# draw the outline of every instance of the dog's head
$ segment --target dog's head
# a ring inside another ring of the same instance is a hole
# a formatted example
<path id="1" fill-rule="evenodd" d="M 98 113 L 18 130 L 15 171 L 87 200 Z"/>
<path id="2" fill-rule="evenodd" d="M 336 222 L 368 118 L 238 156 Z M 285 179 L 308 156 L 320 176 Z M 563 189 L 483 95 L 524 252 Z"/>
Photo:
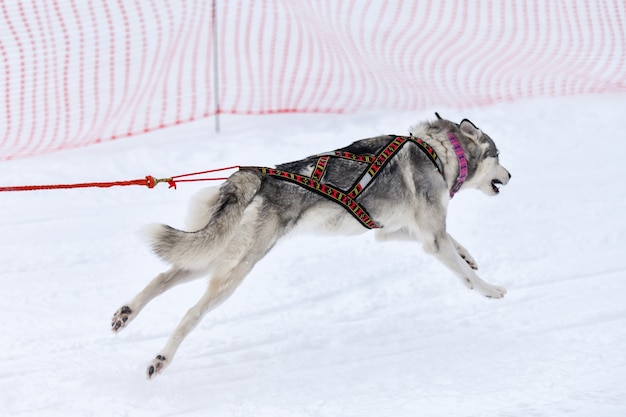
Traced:
<path id="1" fill-rule="evenodd" d="M 471 165 L 470 176 L 466 181 L 464 187 L 475 188 L 482 191 L 488 195 L 498 195 L 500 185 L 506 185 L 509 181 L 512 175 L 499 163 L 499 153 L 492 139 L 473 124 L 470 120 L 464 119 L 458 126 L 458 131 L 464 138 L 459 138 L 464 146 L 469 165 Z"/>

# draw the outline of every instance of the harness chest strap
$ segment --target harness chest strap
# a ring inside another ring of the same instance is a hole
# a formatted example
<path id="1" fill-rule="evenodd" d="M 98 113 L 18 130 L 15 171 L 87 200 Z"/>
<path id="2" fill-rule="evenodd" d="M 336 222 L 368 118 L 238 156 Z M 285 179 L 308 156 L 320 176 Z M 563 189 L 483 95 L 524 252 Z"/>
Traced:
<path id="1" fill-rule="evenodd" d="M 443 177 L 443 166 L 433 148 L 421 139 L 413 137 L 395 136 L 393 140 L 380 152 L 376 156 L 368 155 L 358 155 L 342 151 L 336 151 L 318 155 L 318 159 L 310 177 L 273 168 L 248 166 L 239 168 L 245 170 L 255 170 L 267 175 L 282 179 L 299 185 L 332 200 L 340 205 L 356 218 L 364 227 L 370 229 L 383 227 L 376 223 L 362 206 L 356 200 L 357 196 L 361 193 L 382 170 L 382 169 L 404 144 L 411 142 L 416 144 L 429 158 Z M 331 185 L 320 183 L 330 157 L 337 157 L 371 164 L 369 166 L 347 193 Z"/>
<path id="2" fill-rule="evenodd" d="M 381 170 L 401 148 L 406 143 L 413 142 L 428 156 L 442 176 L 444 176 L 443 166 L 436 153 L 432 147 L 424 141 L 411 135 L 410 137 L 400 136 L 396 136 L 376 157 L 369 167 L 352 188 L 348 195 L 354 199 L 366 188 Z"/>

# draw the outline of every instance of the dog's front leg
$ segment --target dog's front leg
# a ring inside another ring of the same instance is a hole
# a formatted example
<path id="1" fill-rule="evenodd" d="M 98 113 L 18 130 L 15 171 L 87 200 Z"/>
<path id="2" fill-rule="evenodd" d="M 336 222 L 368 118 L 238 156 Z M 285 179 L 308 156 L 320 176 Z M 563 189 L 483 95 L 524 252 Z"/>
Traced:
<path id="1" fill-rule="evenodd" d="M 378 229 L 375 236 L 377 241 L 383 242 L 388 241 L 418 241 L 415 235 L 411 234 L 407 229 L 400 229 L 389 232 L 384 229 Z M 473 270 L 478 270 L 478 265 L 474 258 L 470 255 L 469 251 L 451 236 L 449 235 L 457 252 Z"/>
<path id="2" fill-rule="evenodd" d="M 430 236 L 424 239 L 424 247 L 425 251 L 434 255 L 445 265 L 460 278 L 463 284 L 467 287 L 474 290 L 483 295 L 490 298 L 501 298 L 506 294 L 506 290 L 502 287 L 490 284 L 482 280 L 462 257 L 455 246 L 455 242 L 448 233 L 444 232 Z"/>
<path id="3" fill-rule="evenodd" d="M 468 250 L 457 241 L 450 235 L 448 234 L 453 243 L 455 248 L 458 253 L 472 269 L 477 270 L 478 270 L 478 266 L 476 261 L 474 259 L 470 254 Z"/>
<path id="4" fill-rule="evenodd" d="M 383 229 L 380 229 L 376 231 L 375 239 L 380 242 L 393 241 L 418 241 L 415 235 L 411 234 L 407 229 L 400 229 L 389 232 Z M 463 246 L 451 236 L 449 235 L 450 239 L 451 239 L 456 250 L 463 260 L 474 270 L 478 270 L 478 265 L 467 249 Z"/>

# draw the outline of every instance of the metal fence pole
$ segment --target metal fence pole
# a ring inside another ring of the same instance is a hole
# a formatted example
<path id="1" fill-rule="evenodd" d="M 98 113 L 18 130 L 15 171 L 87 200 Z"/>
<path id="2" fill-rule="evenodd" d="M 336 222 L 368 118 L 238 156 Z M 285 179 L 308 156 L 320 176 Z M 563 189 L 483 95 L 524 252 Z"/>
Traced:
<path id="1" fill-rule="evenodd" d="M 220 132 L 220 115 L 221 111 L 220 106 L 219 81 L 219 65 L 218 58 L 219 60 L 218 47 L 217 8 L 217 0 L 212 0 L 212 18 L 213 40 L 213 52 L 214 74 L 214 90 L 215 112 L 215 132 L 218 133 Z"/>

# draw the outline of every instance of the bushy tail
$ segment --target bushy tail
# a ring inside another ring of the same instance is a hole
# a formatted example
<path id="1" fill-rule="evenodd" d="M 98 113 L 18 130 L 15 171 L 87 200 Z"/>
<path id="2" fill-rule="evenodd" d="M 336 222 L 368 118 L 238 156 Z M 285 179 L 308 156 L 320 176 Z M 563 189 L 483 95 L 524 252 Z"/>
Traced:
<path id="1" fill-rule="evenodd" d="M 237 226 L 240 222 L 244 211 L 254 197 L 260 186 L 260 175 L 250 171 L 238 171 L 229 178 L 219 189 L 219 195 L 213 209 L 213 213 L 205 227 L 195 232 L 181 231 L 166 225 L 159 224 L 148 226 L 144 231 L 154 252 L 160 257 L 171 264 L 188 269 L 202 269 L 209 266 L 214 255 L 218 254 L 220 248 L 230 241 Z"/>

